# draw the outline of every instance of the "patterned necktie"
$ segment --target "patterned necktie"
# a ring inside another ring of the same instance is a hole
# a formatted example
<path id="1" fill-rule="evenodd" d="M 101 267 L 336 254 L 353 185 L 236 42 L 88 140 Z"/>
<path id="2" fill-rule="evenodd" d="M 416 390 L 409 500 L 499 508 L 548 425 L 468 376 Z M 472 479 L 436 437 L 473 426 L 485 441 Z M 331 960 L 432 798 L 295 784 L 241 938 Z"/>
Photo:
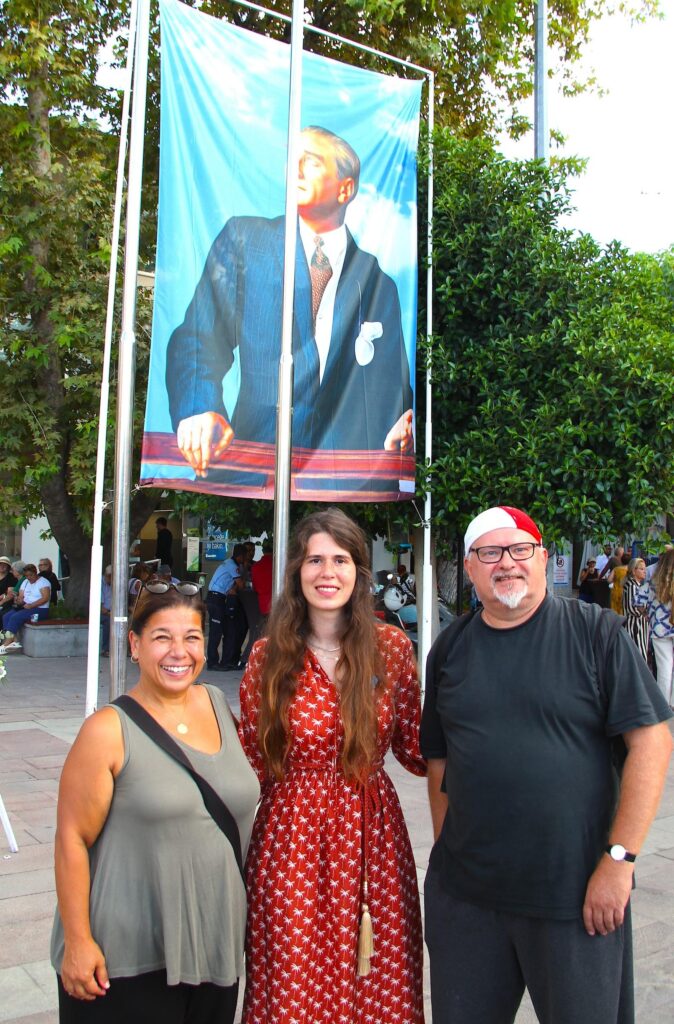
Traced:
<path id="1" fill-rule="evenodd" d="M 318 235 L 314 237 L 315 250 L 311 260 L 310 269 L 312 292 L 312 314 L 314 326 L 322 298 L 328 283 L 332 277 L 333 271 L 328 258 L 323 250 L 324 240 Z"/>

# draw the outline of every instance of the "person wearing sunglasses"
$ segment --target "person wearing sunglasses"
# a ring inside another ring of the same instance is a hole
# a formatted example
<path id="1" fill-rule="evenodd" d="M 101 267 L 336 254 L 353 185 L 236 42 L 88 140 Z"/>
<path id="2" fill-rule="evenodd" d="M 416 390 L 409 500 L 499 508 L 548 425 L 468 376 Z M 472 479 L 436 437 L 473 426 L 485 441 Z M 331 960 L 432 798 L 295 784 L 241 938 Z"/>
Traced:
<path id="1" fill-rule="evenodd" d="M 614 614 L 595 605 L 548 595 L 546 587 L 547 555 L 538 526 L 523 510 L 501 505 L 478 514 L 466 528 L 464 566 L 484 607 L 455 621 L 439 636 L 429 654 L 420 748 L 428 760 L 429 794 L 435 837 L 425 884 L 425 932 L 430 958 L 433 1024 L 513 1024 L 526 985 L 540 1024 L 627 1024 L 634 1019 L 629 903 L 635 862 L 657 809 L 673 744 L 666 721 L 672 715 L 637 649 Z M 622 785 L 618 788 L 613 756 L 622 737 Z"/>
<path id="2" fill-rule="evenodd" d="M 139 680 L 128 694 L 86 719 L 64 765 L 59 791 L 55 859 L 58 904 L 50 953 L 58 977 L 60 1024 L 143 1024 L 157 1020 L 165 1024 L 233 1024 L 240 976 L 242 972 L 246 906 L 242 870 L 260 787 L 239 743 L 235 722 L 220 689 L 198 683 L 205 659 L 204 640 L 205 608 L 196 584 L 154 579 L 142 583 L 131 617 L 130 644 L 133 661 L 139 665 Z"/>

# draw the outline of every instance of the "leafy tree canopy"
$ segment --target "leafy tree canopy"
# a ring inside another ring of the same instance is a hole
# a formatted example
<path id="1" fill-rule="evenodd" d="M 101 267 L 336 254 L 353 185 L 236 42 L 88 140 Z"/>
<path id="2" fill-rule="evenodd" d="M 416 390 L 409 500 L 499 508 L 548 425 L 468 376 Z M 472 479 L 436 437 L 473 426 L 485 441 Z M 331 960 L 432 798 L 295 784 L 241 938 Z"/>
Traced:
<path id="1" fill-rule="evenodd" d="M 561 229 L 557 223 L 570 204 L 567 167 L 545 168 L 540 162 L 516 163 L 501 158 L 486 141 L 459 141 L 440 131 L 436 140 L 436 336 L 434 340 L 434 458 L 431 475 L 436 522 L 442 534 L 457 534 L 477 509 L 504 502 L 523 506 L 545 526 L 548 538 L 598 536 L 643 529 L 674 502 L 674 377 L 674 249 L 658 257 L 631 253 L 615 242 L 603 251 L 591 237 Z"/>
<path id="2" fill-rule="evenodd" d="M 125 19 L 124 7 L 91 0 L 7 0 L 0 8 L 0 81 L 4 95 L 0 107 L 0 353 L 6 400 L 0 409 L 0 470 L 3 480 L 3 516 L 18 523 L 44 511 L 59 544 L 69 557 L 71 568 L 71 602 L 86 604 L 94 476 L 117 139 L 101 131 L 91 114 L 103 96 L 94 83 L 100 47 Z M 134 505 L 143 522 L 157 495 L 144 495 Z"/>
<path id="3" fill-rule="evenodd" d="M 535 1 L 527 0 L 411 0 L 346 0 L 337 4 L 330 0 L 309 0 L 305 5 L 308 24 L 433 70 L 436 76 L 436 118 L 461 134 L 473 136 L 509 127 L 516 135 L 530 126 L 517 110 L 518 103 L 533 93 Z M 548 34 L 551 72 L 569 92 L 577 91 L 593 84 L 592 78 L 579 77 L 577 63 L 587 43 L 591 27 L 597 19 L 619 10 L 639 19 L 658 11 L 658 0 L 548 0 Z M 215 15 L 278 37 L 289 38 L 289 26 L 223 0 L 207 0 L 201 8 Z M 366 63 L 390 71 L 392 65 L 308 31 L 304 40 L 307 48 L 352 63 Z M 270 0 L 263 6 L 287 15 L 291 9 L 290 0 Z"/>

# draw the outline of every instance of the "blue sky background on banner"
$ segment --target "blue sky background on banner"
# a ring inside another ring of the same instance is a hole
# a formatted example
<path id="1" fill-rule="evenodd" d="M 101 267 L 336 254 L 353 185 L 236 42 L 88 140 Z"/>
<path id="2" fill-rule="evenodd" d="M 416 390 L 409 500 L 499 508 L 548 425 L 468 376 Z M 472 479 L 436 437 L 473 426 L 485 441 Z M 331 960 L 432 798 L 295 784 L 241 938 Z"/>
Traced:
<path id="1" fill-rule="evenodd" d="M 151 365 L 145 430 L 171 431 L 164 381 L 166 346 L 172 330 L 182 322 L 213 240 L 230 217 L 251 214 L 274 217 L 284 212 L 290 47 L 202 14 L 174 0 L 161 0 L 162 85 L 159 223 Z M 348 208 L 346 222 L 360 247 L 376 255 L 383 270 L 396 280 L 402 308 L 404 334 L 414 381 L 414 348 L 416 337 L 416 156 L 422 83 L 352 67 L 324 57 L 307 53 L 303 54 L 302 125 L 318 124 L 344 136 L 357 152 L 362 164 L 359 193 Z M 235 363 L 225 383 L 226 405 L 238 391 L 238 371 Z M 170 476 L 194 474 L 172 467 Z"/>

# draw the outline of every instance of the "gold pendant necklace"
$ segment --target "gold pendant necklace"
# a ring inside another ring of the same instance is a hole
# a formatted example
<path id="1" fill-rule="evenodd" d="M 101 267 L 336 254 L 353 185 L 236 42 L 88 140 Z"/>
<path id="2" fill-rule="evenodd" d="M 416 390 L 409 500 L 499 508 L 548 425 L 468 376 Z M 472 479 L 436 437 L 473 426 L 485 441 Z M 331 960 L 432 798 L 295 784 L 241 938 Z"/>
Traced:
<path id="1" fill-rule="evenodd" d="M 189 727 L 183 720 L 179 720 L 176 724 L 170 727 L 174 728 L 177 733 L 182 736 L 187 734 L 189 731 Z M 167 709 L 161 706 L 161 711 L 162 715 L 166 713 Z M 182 710 L 181 715 L 185 713 L 186 707 L 186 702 Z M 148 705 L 151 709 L 152 704 Z"/>

